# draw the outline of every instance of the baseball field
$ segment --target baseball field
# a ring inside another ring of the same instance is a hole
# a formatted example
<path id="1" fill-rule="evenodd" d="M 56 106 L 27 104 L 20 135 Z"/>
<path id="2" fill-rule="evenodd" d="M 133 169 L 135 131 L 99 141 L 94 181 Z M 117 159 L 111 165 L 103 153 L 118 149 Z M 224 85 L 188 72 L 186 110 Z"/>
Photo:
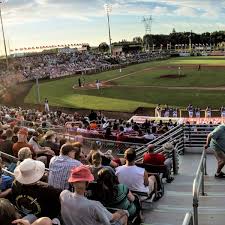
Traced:
<path id="1" fill-rule="evenodd" d="M 125 112 L 133 112 L 139 107 L 155 107 L 158 103 L 163 104 L 167 104 L 174 107 L 185 108 L 190 103 L 196 106 L 203 108 L 209 105 L 214 108 L 218 108 L 225 104 L 225 57 L 180 57 L 134 65 L 123 68 L 121 73 L 118 69 L 93 75 L 85 75 L 85 87 L 78 87 L 78 80 L 79 76 L 74 76 L 57 80 L 40 81 L 40 88 L 41 102 L 44 102 L 44 98 L 47 97 L 50 105 L 74 108 L 90 109 Z M 36 86 L 34 84 L 25 99 L 25 103 L 37 103 Z M 101 81 L 101 88 L 97 91 L 95 83 L 96 79 Z"/>

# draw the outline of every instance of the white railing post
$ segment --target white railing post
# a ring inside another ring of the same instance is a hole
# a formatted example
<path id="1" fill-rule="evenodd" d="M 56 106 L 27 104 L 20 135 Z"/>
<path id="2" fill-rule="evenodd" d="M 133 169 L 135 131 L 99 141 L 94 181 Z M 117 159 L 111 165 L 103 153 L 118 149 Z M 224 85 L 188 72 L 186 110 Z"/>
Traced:
<path id="1" fill-rule="evenodd" d="M 202 196 L 206 195 L 205 191 L 205 187 L 204 178 L 206 171 L 206 154 L 205 150 L 203 150 L 201 158 L 196 174 L 193 184 L 193 209 L 194 225 L 198 225 L 198 214 L 199 196 L 200 190 L 201 188 L 201 192 Z"/>

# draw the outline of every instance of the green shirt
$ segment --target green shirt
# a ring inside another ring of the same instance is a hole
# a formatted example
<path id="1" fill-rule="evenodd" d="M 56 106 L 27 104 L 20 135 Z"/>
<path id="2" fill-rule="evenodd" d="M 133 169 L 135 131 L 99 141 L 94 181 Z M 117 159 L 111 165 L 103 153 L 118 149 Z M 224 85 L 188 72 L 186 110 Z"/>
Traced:
<path id="1" fill-rule="evenodd" d="M 123 184 L 119 184 L 114 187 L 117 188 L 118 192 L 118 193 L 115 199 L 114 199 L 106 206 L 116 208 L 127 210 L 129 212 L 129 216 L 131 217 L 135 215 L 136 211 L 136 207 L 134 203 L 129 201 L 128 197 L 127 196 L 129 192 L 129 190 L 127 186 Z"/>
<path id="2" fill-rule="evenodd" d="M 225 152 L 225 125 L 221 125 L 217 126 L 210 134 L 211 134 L 211 139 L 210 146 L 213 150 L 217 151 L 221 151 Z"/>

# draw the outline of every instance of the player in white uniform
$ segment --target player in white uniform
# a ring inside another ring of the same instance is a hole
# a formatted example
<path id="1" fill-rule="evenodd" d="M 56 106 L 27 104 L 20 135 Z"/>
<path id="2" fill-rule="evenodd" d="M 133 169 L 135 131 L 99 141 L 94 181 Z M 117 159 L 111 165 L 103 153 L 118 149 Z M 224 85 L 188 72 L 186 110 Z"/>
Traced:
<path id="1" fill-rule="evenodd" d="M 205 111 L 205 117 L 211 117 L 211 108 L 208 106 Z"/>
<path id="2" fill-rule="evenodd" d="M 223 117 L 224 119 L 225 115 L 225 107 L 222 106 L 221 109 L 221 117 Z"/>
<path id="3" fill-rule="evenodd" d="M 195 110 L 195 116 L 198 118 L 200 118 L 200 108 L 197 107 Z"/>
<path id="4" fill-rule="evenodd" d="M 46 97 L 45 100 L 44 107 L 46 112 L 49 112 L 50 111 L 49 107 L 48 100 Z"/>
<path id="5" fill-rule="evenodd" d="M 193 107 L 190 103 L 189 106 L 187 108 L 188 113 L 190 118 L 194 117 L 193 116 Z"/>
<path id="6" fill-rule="evenodd" d="M 96 87 L 99 91 L 100 87 L 100 81 L 98 80 L 96 80 Z"/>
<path id="7" fill-rule="evenodd" d="M 176 107 L 174 110 L 173 108 L 173 117 L 176 118 L 178 117 L 178 112 L 176 111 L 178 111 Z"/>

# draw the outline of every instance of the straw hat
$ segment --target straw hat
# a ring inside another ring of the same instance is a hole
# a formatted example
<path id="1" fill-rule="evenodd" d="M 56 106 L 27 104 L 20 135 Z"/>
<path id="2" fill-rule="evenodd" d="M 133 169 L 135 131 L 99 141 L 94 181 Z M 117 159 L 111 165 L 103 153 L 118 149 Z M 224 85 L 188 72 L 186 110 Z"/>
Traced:
<path id="1" fill-rule="evenodd" d="M 44 174 L 45 170 L 45 166 L 43 162 L 38 161 L 31 159 L 26 159 L 18 166 L 17 166 L 14 172 L 15 179 L 20 183 L 23 184 L 31 184 L 35 183 L 41 179 Z"/>
<path id="2" fill-rule="evenodd" d="M 168 142 L 164 144 L 163 145 L 163 150 L 169 152 L 175 147 L 169 142 Z"/>
<path id="3" fill-rule="evenodd" d="M 81 181 L 85 181 L 90 182 L 94 180 L 94 178 L 89 168 L 89 167 L 82 165 L 77 167 L 76 167 L 71 170 L 71 174 L 68 180 L 69 183 L 73 183 Z"/>

